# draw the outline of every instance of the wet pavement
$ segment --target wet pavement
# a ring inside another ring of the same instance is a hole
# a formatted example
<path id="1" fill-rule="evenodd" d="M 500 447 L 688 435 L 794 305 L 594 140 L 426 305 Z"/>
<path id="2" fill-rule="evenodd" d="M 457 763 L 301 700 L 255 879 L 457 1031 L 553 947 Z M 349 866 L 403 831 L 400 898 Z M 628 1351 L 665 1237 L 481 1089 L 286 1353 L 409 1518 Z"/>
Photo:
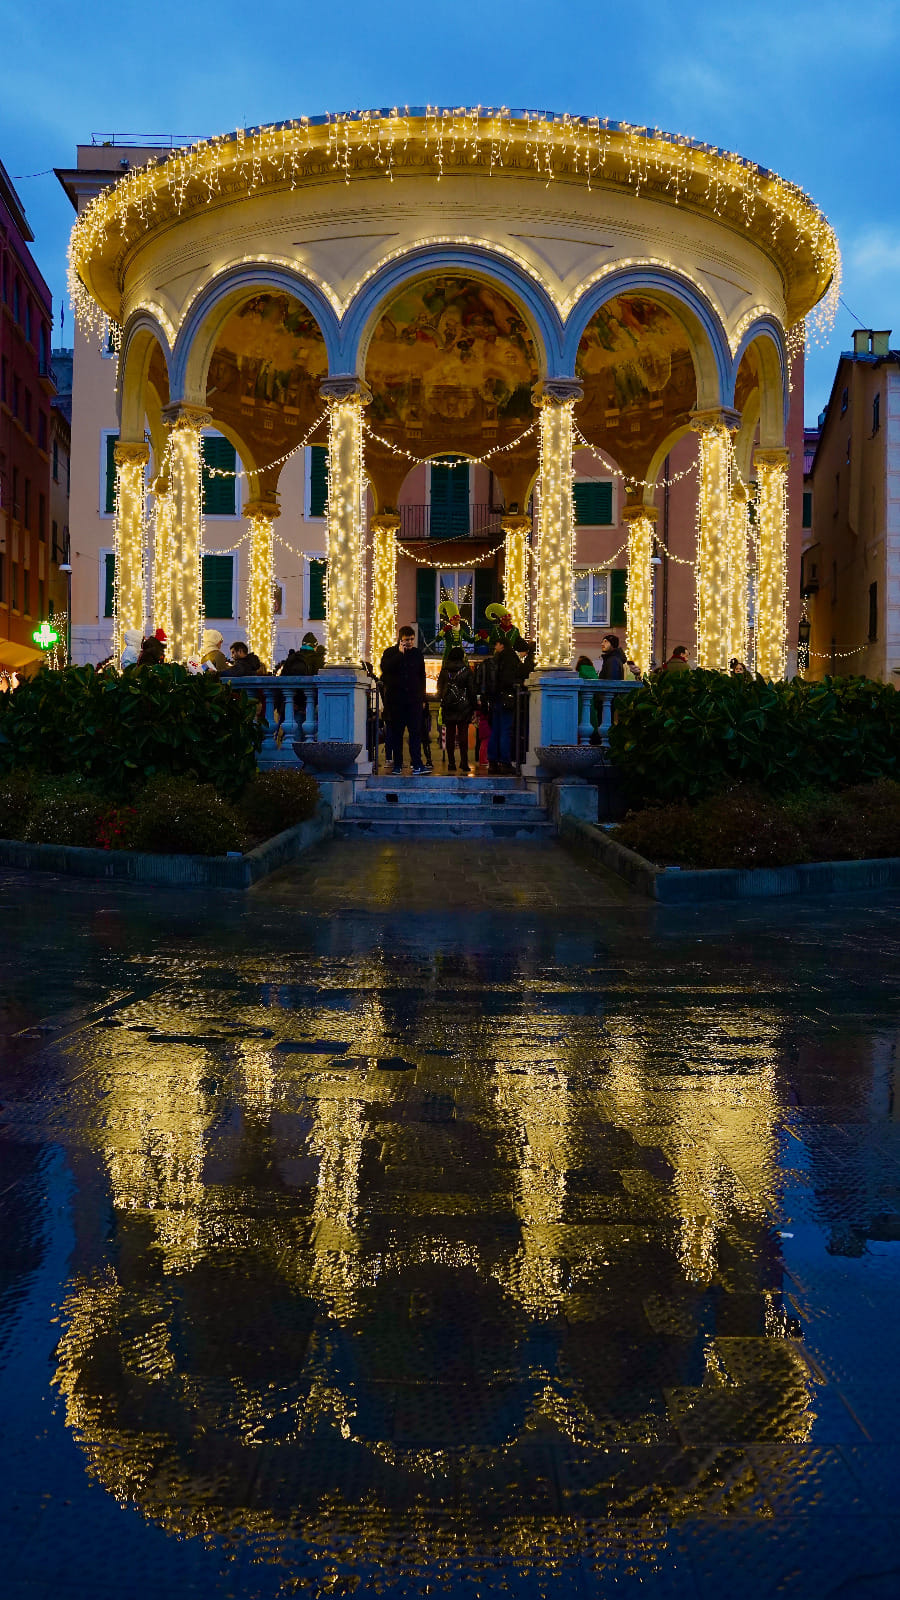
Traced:
<path id="1" fill-rule="evenodd" d="M 3 1441 L 2 1539 L 4 1599 L 363 1595 L 538 1596 L 833 1597 L 885 1600 L 900 1594 L 900 1384 L 895 1353 L 900 1302 L 900 1103 L 897 1096 L 899 900 L 657 908 L 554 845 L 348 842 L 327 847 L 243 897 L 9 875 L 0 889 L 5 935 L 0 1077 L 0 1431 Z"/>

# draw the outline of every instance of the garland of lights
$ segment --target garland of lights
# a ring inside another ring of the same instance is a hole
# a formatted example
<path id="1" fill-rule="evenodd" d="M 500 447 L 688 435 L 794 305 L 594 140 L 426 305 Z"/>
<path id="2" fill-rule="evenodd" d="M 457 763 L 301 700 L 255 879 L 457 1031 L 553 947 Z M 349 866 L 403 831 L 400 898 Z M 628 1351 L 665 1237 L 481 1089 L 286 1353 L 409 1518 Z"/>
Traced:
<path id="1" fill-rule="evenodd" d="M 700 484 L 697 508 L 697 553 L 695 567 L 697 648 L 699 666 L 707 669 L 725 671 L 729 662 L 728 595 L 729 582 L 728 561 L 728 521 L 731 498 L 731 443 L 725 422 L 703 422 L 696 424 L 699 436 Z"/>
<path id="2" fill-rule="evenodd" d="M 274 663 L 275 654 L 274 611 L 275 582 L 274 565 L 274 521 L 279 512 L 276 504 L 263 501 L 251 501 L 244 507 L 250 526 L 250 575 L 248 601 L 248 649 L 259 656 L 263 669 L 268 670 Z"/>
<path id="3" fill-rule="evenodd" d="M 362 539 L 361 508 L 364 481 L 362 408 L 365 399 L 360 391 L 329 398 L 329 418 L 326 595 L 326 650 L 331 665 L 351 664 L 357 660 L 361 590 L 360 552 Z"/>
<path id="4" fill-rule="evenodd" d="M 788 453 L 782 449 L 755 451 L 758 487 L 757 500 L 756 543 L 758 574 L 756 626 L 756 668 L 764 677 L 783 678 L 786 668 L 787 538 L 787 509 L 786 500 Z"/>
<path id="5" fill-rule="evenodd" d="M 528 638 L 529 606 L 529 579 L 528 566 L 529 550 L 526 530 L 521 527 L 511 527 L 506 530 L 504 546 L 503 595 L 504 604 L 525 637 Z"/>
<path id="6" fill-rule="evenodd" d="M 653 515 L 647 507 L 626 508 L 625 514 L 629 524 L 626 610 L 628 653 L 642 675 L 649 671 L 652 663 L 653 586 L 651 563 L 653 550 Z"/>
<path id="7" fill-rule="evenodd" d="M 326 409 L 312 424 L 303 438 L 289 451 L 281 457 L 265 466 L 256 469 L 257 480 L 274 469 L 283 466 L 304 448 L 310 441 L 313 435 L 327 419 L 328 414 Z M 229 478 L 235 480 L 246 480 L 250 475 L 243 469 L 216 468 L 207 466 L 204 471 L 209 478 Z"/>
<path id="8" fill-rule="evenodd" d="M 384 651 L 396 641 L 397 600 L 396 575 L 398 550 L 396 529 L 399 519 L 383 516 L 373 519 L 372 572 L 371 650 L 373 663 L 380 663 Z"/>
<path id="9" fill-rule="evenodd" d="M 411 560 L 414 564 L 434 570 L 445 570 L 447 565 L 446 559 L 442 561 L 434 561 L 416 554 L 398 541 L 397 546 L 398 553 Z M 465 564 L 466 568 L 486 563 L 494 559 L 499 552 L 505 549 L 505 542 L 496 545 L 483 555 L 473 556 L 467 553 L 465 557 Z"/>
<path id="10" fill-rule="evenodd" d="M 147 444 L 117 442 L 114 447 L 116 473 L 115 488 L 113 616 L 114 652 L 118 660 L 124 647 L 124 632 L 133 629 L 143 638 L 145 587 L 144 557 L 145 499 L 145 481 L 149 450 Z"/>
<path id="11" fill-rule="evenodd" d="M 574 431 L 579 447 L 589 451 L 611 475 L 619 479 L 629 488 L 654 490 L 660 488 L 669 488 L 695 473 L 697 469 L 697 463 L 693 462 L 686 468 L 667 479 L 658 479 L 654 482 L 633 477 L 624 473 L 610 461 L 606 459 L 600 450 L 583 436 L 576 424 Z"/>
<path id="12" fill-rule="evenodd" d="M 729 579 L 727 595 L 728 658 L 746 662 L 748 651 L 749 577 L 748 551 L 749 535 L 749 499 L 746 487 L 733 481 L 728 514 L 727 535 L 727 560 Z"/>
<path id="13" fill-rule="evenodd" d="M 575 537 L 573 491 L 573 414 L 576 395 L 566 399 L 545 391 L 539 400 L 540 442 L 540 504 L 538 550 L 538 664 L 541 668 L 570 666 L 574 651 L 573 561 Z"/>
<path id="14" fill-rule="evenodd" d="M 534 433 L 538 425 L 534 422 L 514 439 L 507 444 L 498 444 L 481 456 L 467 456 L 451 457 L 443 454 L 439 457 L 441 465 L 452 467 L 467 465 L 487 465 L 494 456 L 513 450 Z M 421 457 L 374 432 L 369 426 L 364 424 L 366 436 L 395 455 L 404 459 L 417 466 L 427 465 L 434 461 L 436 457 Z"/>
<path id="15" fill-rule="evenodd" d="M 155 498 L 153 540 L 153 616 L 156 623 L 165 633 L 168 641 L 172 636 L 173 545 L 173 506 L 170 489 L 157 490 Z"/>
<path id="16" fill-rule="evenodd" d="M 170 660 L 183 663 L 197 653 L 202 622 L 201 549 L 203 541 L 203 520 L 201 478 L 202 461 L 201 431 L 211 423 L 210 412 L 183 404 L 172 406 L 169 415 L 171 426 L 169 446 L 172 506 L 171 611 Z"/>

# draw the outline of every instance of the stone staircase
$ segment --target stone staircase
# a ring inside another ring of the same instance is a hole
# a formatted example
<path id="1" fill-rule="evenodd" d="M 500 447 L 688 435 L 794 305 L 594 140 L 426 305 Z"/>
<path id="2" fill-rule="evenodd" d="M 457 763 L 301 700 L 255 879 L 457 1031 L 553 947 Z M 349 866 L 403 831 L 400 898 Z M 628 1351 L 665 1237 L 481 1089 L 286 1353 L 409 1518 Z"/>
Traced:
<path id="1" fill-rule="evenodd" d="M 469 838 L 548 839 L 555 836 L 556 829 L 539 803 L 537 794 L 518 777 L 459 777 L 430 774 L 418 777 L 371 776 L 335 825 L 335 837 L 416 838 L 465 837 Z"/>

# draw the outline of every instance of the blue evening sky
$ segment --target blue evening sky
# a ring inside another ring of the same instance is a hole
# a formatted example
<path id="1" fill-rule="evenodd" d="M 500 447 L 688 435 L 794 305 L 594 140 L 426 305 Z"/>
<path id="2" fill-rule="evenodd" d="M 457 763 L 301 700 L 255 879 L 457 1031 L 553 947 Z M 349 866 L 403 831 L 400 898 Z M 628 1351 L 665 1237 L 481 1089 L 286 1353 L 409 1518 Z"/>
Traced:
<path id="1" fill-rule="evenodd" d="M 96 133 L 167 133 L 201 136 L 305 114 L 395 104 L 502 104 L 604 116 L 679 132 L 738 151 L 805 187 L 836 227 L 843 248 L 845 301 L 828 347 L 812 353 L 808 364 L 806 414 L 811 421 L 828 397 L 838 352 L 849 347 L 852 326 L 891 327 L 900 346 L 899 70 L 900 0 L 819 0 L 816 4 L 781 0 L 695 0 L 689 5 L 640 0 L 623 5 L 593 0 L 327 0 L 312 7 L 307 0 L 164 0 L 138 5 L 131 0 L 69 0 L 69 4 L 25 5 L 22 0 L 0 0 L 4 52 L 0 76 L 0 157 L 16 182 L 36 236 L 35 255 L 59 305 L 65 286 L 65 248 L 73 213 L 48 167 L 74 165 L 76 144 Z"/>

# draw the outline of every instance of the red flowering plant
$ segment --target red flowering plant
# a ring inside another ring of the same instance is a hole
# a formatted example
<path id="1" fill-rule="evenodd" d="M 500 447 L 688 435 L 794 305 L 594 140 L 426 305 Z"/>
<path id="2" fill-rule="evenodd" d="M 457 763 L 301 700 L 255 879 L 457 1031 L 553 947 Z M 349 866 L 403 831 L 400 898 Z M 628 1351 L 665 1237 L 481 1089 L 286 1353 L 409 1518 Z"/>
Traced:
<path id="1" fill-rule="evenodd" d="M 97 822 L 96 841 L 97 846 L 106 850 L 121 850 L 133 848 L 137 817 L 136 807 L 126 806 L 111 806 L 103 812 Z"/>

